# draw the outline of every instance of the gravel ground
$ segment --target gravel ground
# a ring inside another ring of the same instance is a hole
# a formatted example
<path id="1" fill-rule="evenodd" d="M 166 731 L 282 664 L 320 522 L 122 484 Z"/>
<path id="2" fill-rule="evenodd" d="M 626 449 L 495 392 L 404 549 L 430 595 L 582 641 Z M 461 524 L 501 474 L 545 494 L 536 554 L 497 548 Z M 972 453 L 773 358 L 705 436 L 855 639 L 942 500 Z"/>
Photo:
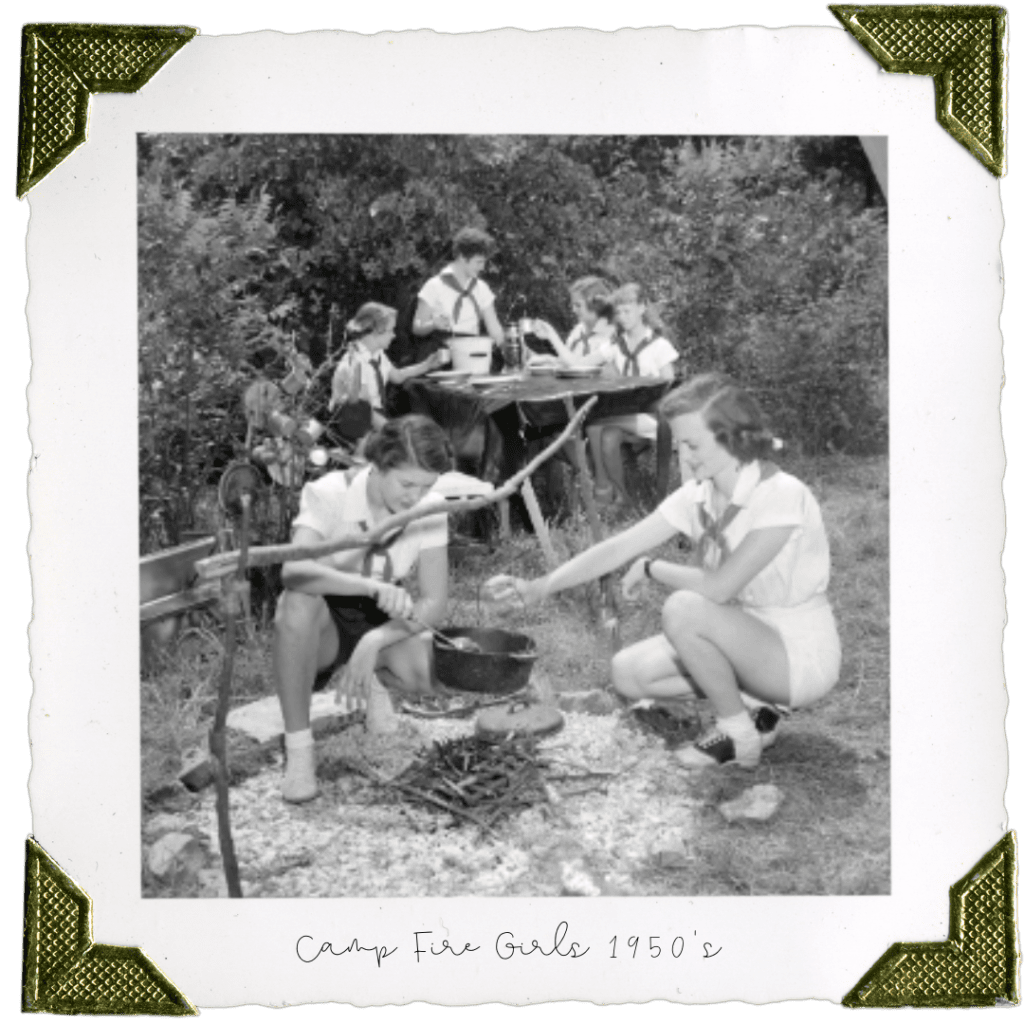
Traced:
<path id="1" fill-rule="evenodd" d="M 402 716 L 400 736 L 379 742 L 355 726 L 318 746 L 322 783 L 320 796 L 306 805 L 286 805 L 278 795 L 282 768 L 279 762 L 231 790 L 231 823 L 246 897 L 550 896 L 565 894 L 653 895 L 650 871 L 642 871 L 663 848 L 684 859 L 699 803 L 691 797 L 687 774 L 669 757 L 661 740 L 634 728 L 619 712 L 612 714 L 565 713 L 565 729 L 539 742 L 540 754 L 552 762 L 548 776 L 611 772 L 570 781 L 551 780 L 551 801 L 527 809 L 497 827 L 497 836 L 485 835 L 474 825 L 400 801 L 394 793 L 343 767 L 345 758 L 359 755 L 385 775 L 398 774 L 417 748 L 472 732 L 472 720 L 425 720 Z M 174 829 L 197 837 L 206 860 L 189 885 L 167 886 L 159 895 L 226 896 L 219 860 L 214 795 L 209 790 L 191 808 L 173 816 Z M 144 831 L 151 842 L 170 822 L 144 821 Z"/>

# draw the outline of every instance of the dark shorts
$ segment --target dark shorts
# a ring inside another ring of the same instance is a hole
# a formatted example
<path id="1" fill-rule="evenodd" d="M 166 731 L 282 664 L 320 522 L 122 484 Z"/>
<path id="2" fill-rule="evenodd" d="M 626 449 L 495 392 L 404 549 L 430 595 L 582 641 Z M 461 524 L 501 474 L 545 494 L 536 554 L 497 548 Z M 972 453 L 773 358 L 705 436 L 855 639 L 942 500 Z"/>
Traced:
<path id="1" fill-rule="evenodd" d="M 317 671 L 314 683 L 314 692 L 327 687 L 334 672 L 348 661 L 360 639 L 369 631 L 389 621 L 389 616 L 379 608 L 373 598 L 330 595 L 324 595 L 327 606 L 338 635 L 338 651 L 331 664 Z"/>

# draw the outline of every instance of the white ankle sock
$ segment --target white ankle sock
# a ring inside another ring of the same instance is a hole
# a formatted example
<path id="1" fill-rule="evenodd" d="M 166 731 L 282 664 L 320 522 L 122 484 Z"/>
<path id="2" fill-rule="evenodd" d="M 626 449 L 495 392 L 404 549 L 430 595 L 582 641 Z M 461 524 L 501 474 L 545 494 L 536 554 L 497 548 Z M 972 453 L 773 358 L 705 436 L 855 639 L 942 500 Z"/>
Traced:
<path id="1" fill-rule="evenodd" d="M 285 733 L 285 744 L 286 750 L 295 750 L 313 746 L 314 742 L 311 727 L 306 729 Z"/>
<path id="2" fill-rule="evenodd" d="M 315 747 L 311 730 L 307 729 L 285 734 L 286 754 L 285 774 L 282 783 L 282 795 L 286 801 L 298 803 L 312 799 L 317 795 Z"/>
<path id="3" fill-rule="evenodd" d="M 716 723 L 723 733 L 733 739 L 741 739 L 757 735 L 753 721 L 749 713 L 745 710 L 728 717 L 719 716 Z"/>

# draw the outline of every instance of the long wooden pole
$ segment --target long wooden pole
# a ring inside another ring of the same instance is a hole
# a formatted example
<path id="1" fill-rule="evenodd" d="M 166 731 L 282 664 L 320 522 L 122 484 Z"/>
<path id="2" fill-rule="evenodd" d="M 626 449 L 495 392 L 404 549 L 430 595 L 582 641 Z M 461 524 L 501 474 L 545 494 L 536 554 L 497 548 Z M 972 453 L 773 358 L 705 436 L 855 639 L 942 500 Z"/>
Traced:
<path id="1" fill-rule="evenodd" d="M 597 400 L 595 395 L 577 410 L 561 434 L 530 462 L 490 495 L 435 504 L 429 503 L 388 517 L 370 531 L 316 544 L 299 545 L 293 544 L 254 547 L 249 550 L 247 564 L 253 567 L 264 566 L 291 561 L 321 558 L 339 551 L 365 547 L 377 543 L 395 531 L 418 519 L 441 512 L 449 514 L 480 509 L 510 496 L 541 466 L 569 440 Z M 223 552 L 196 562 L 196 569 L 201 579 L 211 579 L 237 571 L 239 552 Z"/>
<path id="2" fill-rule="evenodd" d="M 227 758 L 226 723 L 229 707 L 236 641 L 236 623 L 240 595 L 246 594 L 245 573 L 249 533 L 251 496 L 244 492 L 241 496 L 242 507 L 241 542 L 237 563 L 237 580 L 222 579 L 225 633 L 224 660 L 222 664 L 215 715 L 209 736 L 216 788 L 216 810 L 220 850 L 229 898 L 243 897 L 239 868 L 230 825 L 229 791 L 229 770 Z"/>

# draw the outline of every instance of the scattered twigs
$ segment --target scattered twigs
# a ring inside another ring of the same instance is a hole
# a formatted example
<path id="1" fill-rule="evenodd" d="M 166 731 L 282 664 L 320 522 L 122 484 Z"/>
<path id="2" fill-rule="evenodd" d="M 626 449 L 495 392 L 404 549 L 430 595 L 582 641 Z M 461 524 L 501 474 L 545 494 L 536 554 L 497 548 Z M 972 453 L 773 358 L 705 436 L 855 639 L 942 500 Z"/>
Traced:
<path id="1" fill-rule="evenodd" d="M 534 740 L 527 738 L 510 738 L 497 742 L 470 736 L 437 744 L 396 780 L 391 785 L 409 798 L 444 810 L 455 816 L 465 818 L 492 834 L 496 824 L 522 807 L 532 806 L 547 799 L 540 769 L 546 764 L 537 758 Z"/>
<path id="2" fill-rule="evenodd" d="M 442 512 L 450 514 L 477 510 L 507 498 L 517 491 L 521 484 L 558 451 L 573 435 L 597 400 L 595 395 L 577 410 L 561 434 L 531 461 L 490 495 L 447 501 L 443 505 L 428 503 L 388 517 L 372 530 L 333 541 L 307 545 L 286 544 L 250 548 L 247 564 L 253 568 L 291 561 L 322 558 L 338 551 L 364 547 L 374 544 L 417 519 Z M 236 570 L 240 553 L 234 551 L 218 553 L 196 563 L 196 569 L 201 579 L 214 578 Z"/>

